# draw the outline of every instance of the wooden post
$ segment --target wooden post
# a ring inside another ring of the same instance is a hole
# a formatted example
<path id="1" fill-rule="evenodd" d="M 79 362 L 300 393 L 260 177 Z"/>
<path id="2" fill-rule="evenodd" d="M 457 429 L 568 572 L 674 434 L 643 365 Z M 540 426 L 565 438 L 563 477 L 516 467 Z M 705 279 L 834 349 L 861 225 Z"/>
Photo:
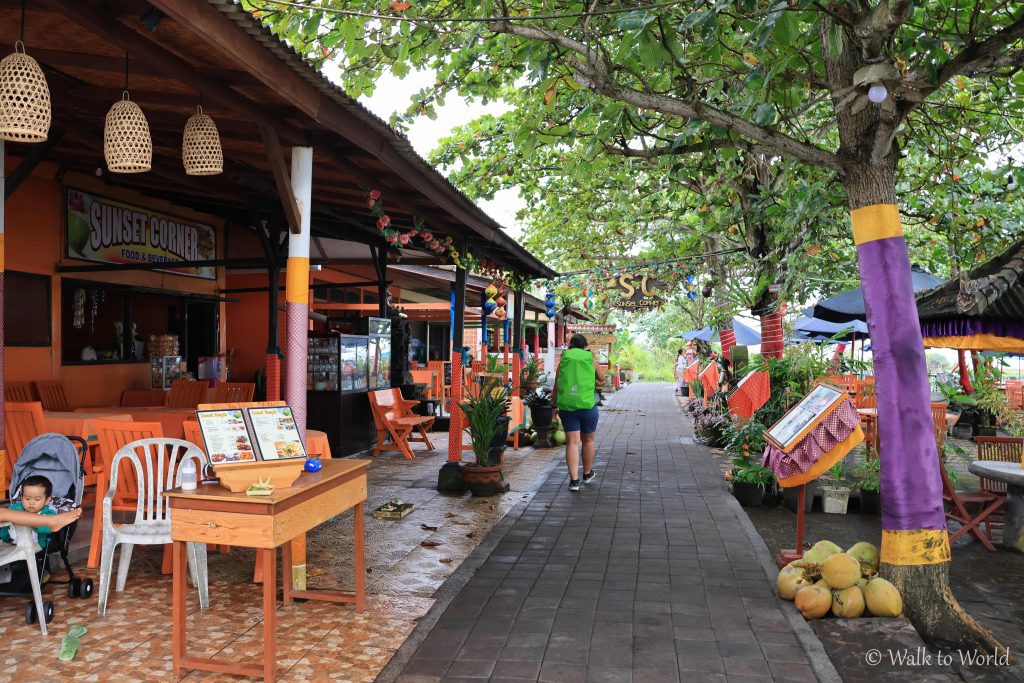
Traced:
<path id="1" fill-rule="evenodd" d="M 452 293 L 451 362 L 451 404 L 449 410 L 449 429 L 448 462 L 459 463 L 462 458 L 462 413 L 458 407 L 463 391 L 463 373 L 462 354 L 465 317 L 466 269 L 457 266 L 455 282 Z"/>
<path id="2" fill-rule="evenodd" d="M 523 356 L 524 338 L 524 294 L 522 289 L 518 289 L 514 292 L 512 341 L 513 351 L 513 373 L 512 384 L 514 396 L 520 396 L 522 392 L 521 387 L 521 372 Z"/>
<path id="3" fill-rule="evenodd" d="M 4 304 L 5 242 L 4 244 L 5 222 L 6 180 L 5 161 L 5 142 L 0 138 L 0 190 L 4 190 L 4 200 L 0 202 L 0 495 L 4 495 L 3 484 L 11 474 L 5 472 L 7 458 L 6 454 L 5 423 L 5 381 L 4 358 L 4 327 L 3 323 Z"/>
<path id="4" fill-rule="evenodd" d="M 795 549 L 781 549 L 776 559 L 777 565 L 781 568 L 794 561 L 803 557 L 803 543 L 805 523 L 805 515 L 806 485 L 799 485 L 798 492 L 797 527 L 796 542 Z"/>
<path id="5" fill-rule="evenodd" d="M 309 299 L 309 268 L 313 149 L 309 147 L 293 147 L 291 158 L 291 191 L 299 210 L 300 231 L 289 235 L 286 283 L 287 342 L 285 398 L 292 410 L 296 425 L 302 438 L 306 436 L 306 418 Z M 284 581 L 291 581 L 294 590 L 306 590 L 306 541 L 304 533 L 292 541 L 292 566 L 286 570 Z M 272 581 L 272 577 L 263 576 L 264 582 Z"/>

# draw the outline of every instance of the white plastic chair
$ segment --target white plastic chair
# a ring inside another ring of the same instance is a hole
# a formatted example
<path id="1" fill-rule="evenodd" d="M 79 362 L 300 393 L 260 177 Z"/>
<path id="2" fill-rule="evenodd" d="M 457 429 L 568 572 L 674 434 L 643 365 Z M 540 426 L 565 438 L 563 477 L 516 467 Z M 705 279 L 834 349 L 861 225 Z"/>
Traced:
<path id="1" fill-rule="evenodd" d="M 43 636 L 47 636 L 46 616 L 37 569 L 32 530 L 28 527 L 5 523 L 0 525 L 11 528 L 11 537 L 16 545 L 0 544 L 0 567 L 20 561 L 25 561 L 27 565 L 37 617 L 38 617 L 41 631 Z"/>
<path id="2" fill-rule="evenodd" d="M 203 472 L 208 460 L 206 454 L 195 445 L 181 439 L 161 438 L 151 438 L 133 441 L 119 449 L 112 461 L 109 479 L 110 486 L 102 501 L 102 517 L 103 529 L 99 584 L 98 614 L 105 615 L 114 554 L 117 545 L 122 545 L 115 590 L 119 592 L 123 591 L 134 545 L 164 545 L 172 542 L 169 512 L 164 494 L 170 480 L 178 487 L 181 482 L 180 466 L 187 459 L 194 460 L 197 472 Z M 134 523 L 114 525 L 112 515 L 112 504 L 119 478 L 118 469 L 126 459 L 133 465 L 137 481 L 138 499 Z M 204 543 L 187 543 L 187 557 L 193 584 L 198 587 L 201 609 L 209 607 L 206 547 Z"/>

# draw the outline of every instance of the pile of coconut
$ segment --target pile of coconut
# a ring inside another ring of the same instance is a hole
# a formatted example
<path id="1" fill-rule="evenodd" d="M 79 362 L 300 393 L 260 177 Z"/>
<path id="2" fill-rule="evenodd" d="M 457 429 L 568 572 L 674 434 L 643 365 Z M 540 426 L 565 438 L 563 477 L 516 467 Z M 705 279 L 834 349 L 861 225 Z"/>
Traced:
<path id="1" fill-rule="evenodd" d="M 790 563 L 779 572 L 776 585 L 779 596 L 784 599 L 794 601 L 796 607 L 806 619 L 818 619 L 830 613 L 839 618 L 878 617 L 901 617 L 903 607 L 901 595 L 893 584 L 877 576 L 880 554 L 875 546 L 867 542 L 858 542 L 844 553 L 840 547 L 829 541 L 819 541 L 801 559 Z"/>

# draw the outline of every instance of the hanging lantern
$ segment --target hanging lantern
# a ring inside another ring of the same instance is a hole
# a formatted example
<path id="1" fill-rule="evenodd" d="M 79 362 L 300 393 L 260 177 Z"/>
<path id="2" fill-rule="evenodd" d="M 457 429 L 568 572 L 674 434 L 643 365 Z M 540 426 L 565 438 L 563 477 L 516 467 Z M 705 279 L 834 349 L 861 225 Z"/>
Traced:
<path id="1" fill-rule="evenodd" d="M 507 304 L 507 301 L 505 297 L 500 294 L 499 294 L 495 301 L 496 302 L 498 306 L 503 307 Z"/>
<path id="2" fill-rule="evenodd" d="M 487 286 L 487 287 L 484 291 L 485 296 L 489 299 L 493 299 L 498 293 L 498 289 L 493 282 Z"/>
<path id="3" fill-rule="evenodd" d="M 555 318 L 555 317 L 557 313 L 554 307 L 548 307 L 545 312 L 548 318 Z"/>
<path id="4" fill-rule="evenodd" d="M 498 306 L 494 312 L 494 316 L 499 320 L 504 320 L 506 316 L 506 308 Z"/>
<path id="5" fill-rule="evenodd" d="M 15 46 L 15 51 L 0 61 L 0 138 L 11 141 L 24 142 L 41 142 L 47 140 L 51 119 L 51 106 L 49 89 L 43 72 L 36 60 L 26 54 L 24 44 L 19 39 Z"/>
<path id="6" fill-rule="evenodd" d="M 116 102 L 107 113 L 104 131 L 104 156 L 109 171 L 117 173 L 136 173 L 150 171 L 152 163 L 152 141 L 147 121 L 140 107 L 129 99 L 129 93 L 125 90 L 121 101 Z"/>
<path id="7" fill-rule="evenodd" d="M 486 315 L 490 315 L 497 307 L 496 302 L 492 299 L 489 298 L 483 303 L 482 308 L 485 314 Z"/>
<path id="8" fill-rule="evenodd" d="M 182 156 L 184 168 L 187 175 L 196 176 L 205 176 L 223 173 L 223 155 L 218 131 L 216 125 L 210 116 L 204 114 L 200 105 L 194 115 L 189 118 L 184 129 L 182 148 Z"/>

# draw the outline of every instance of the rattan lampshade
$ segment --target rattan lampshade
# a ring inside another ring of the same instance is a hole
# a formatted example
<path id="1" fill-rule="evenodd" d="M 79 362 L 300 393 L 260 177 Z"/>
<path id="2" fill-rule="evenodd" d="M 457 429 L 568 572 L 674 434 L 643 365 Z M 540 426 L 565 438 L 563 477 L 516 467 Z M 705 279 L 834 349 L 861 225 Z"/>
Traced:
<path id="1" fill-rule="evenodd" d="M 152 141 L 147 121 L 140 107 L 129 99 L 126 91 L 122 100 L 115 103 L 107 113 L 104 131 L 104 156 L 109 171 L 117 173 L 136 173 L 150 171 L 152 163 Z"/>
<path id="2" fill-rule="evenodd" d="M 215 175 L 223 172 L 223 155 L 217 128 L 211 117 L 203 113 L 200 105 L 195 114 L 187 121 L 183 135 L 182 155 L 184 168 L 187 175 L 198 176 Z"/>
<path id="3" fill-rule="evenodd" d="M 51 105 L 49 89 L 43 72 L 36 60 L 26 54 L 23 42 L 17 41 L 15 51 L 0 61 L 0 139 L 23 142 L 41 142 L 47 140 L 51 119 Z"/>

